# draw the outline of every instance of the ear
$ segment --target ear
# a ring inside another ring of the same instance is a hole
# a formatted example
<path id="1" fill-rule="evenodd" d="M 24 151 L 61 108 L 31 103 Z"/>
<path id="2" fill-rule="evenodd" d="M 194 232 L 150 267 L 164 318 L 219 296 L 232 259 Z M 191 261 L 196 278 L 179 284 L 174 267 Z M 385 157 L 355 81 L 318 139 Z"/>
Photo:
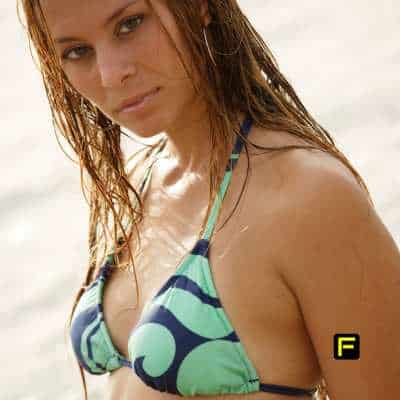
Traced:
<path id="1" fill-rule="evenodd" d="M 208 4 L 208 0 L 198 0 L 200 4 L 200 12 L 204 27 L 206 27 L 211 21 L 211 17 L 209 13 Z"/>

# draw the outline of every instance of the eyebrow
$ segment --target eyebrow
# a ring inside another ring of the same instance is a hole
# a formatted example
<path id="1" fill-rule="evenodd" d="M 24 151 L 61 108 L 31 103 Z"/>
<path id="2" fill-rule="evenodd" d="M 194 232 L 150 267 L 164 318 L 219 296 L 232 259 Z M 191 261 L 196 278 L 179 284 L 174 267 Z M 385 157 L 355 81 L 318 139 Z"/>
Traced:
<path id="1" fill-rule="evenodd" d="M 141 0 L 130 0 L 124 5 L 120 7 L 111 15 L 106 19 L 103 25 L 103 27 L 105 27 L 111 23 L 111 22 L 117 18 L 129 7 Z M 58 38 L 54 41 L 59 44 L 60 44 L 73 41 L 79 41 L 80 39 L 73 37 L 60 37 L 62 38 Z"/>

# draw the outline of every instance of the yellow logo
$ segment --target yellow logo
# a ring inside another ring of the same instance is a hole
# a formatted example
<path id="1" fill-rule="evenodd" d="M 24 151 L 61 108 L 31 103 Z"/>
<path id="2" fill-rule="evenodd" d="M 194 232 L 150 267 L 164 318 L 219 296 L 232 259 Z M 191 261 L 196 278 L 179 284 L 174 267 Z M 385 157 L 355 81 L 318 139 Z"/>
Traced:
<path id="1" fill-rule="evenodd" d="M 344 333 L 334 334 L 334 358 L 338 360 L 341 359 L 359 359 L 360 355 L 360 339 L 358 334 L 354 333 L 346 334 Z"/>

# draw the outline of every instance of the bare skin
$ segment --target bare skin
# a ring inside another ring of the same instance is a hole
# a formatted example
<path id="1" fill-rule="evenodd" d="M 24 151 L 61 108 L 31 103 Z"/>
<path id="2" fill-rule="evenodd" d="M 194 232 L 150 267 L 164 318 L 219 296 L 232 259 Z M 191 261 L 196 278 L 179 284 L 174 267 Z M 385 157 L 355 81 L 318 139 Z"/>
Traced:
<path id="1" fill-rule="evenodd" d="M 202 148 L 207 147 L 208 133 L 210 129 L 204 101 L 195 93 L 192 82 L 185 70 L 174 47 L 163 30 L 156 16 L 147 5 L 145 1 L 113 0 L 104 1 L 90 0 L 71 0 L 67 2 L 60 0 L 40 0 L 52 35 L 56 43 L 56 51 L 61 61 L 63 69 L 76 90 L 93 103 L 112 120 L 143 138 L 149 138 L 163 131 L 170 138 L 167 151 L 176 161 L 181 175 L 186 171 L 199 171 L 204 164 L 205 158 Z M 166 0 L 153 0 L 152 3 L 189 69 L 193 69 L 194 80 L 199 81 L 198 73 L 193 67 L 186 45 L 166 4 Z M 159 93 L 143 108 L 134 112 L 120 112 L 119 108 L 124 101 L 142 93 L 146 93 L 155 88 L 160 88 Z M 209 24 L 206 0 L 198 0 L 202 7 L 204 27 Z M 123 8 L 123 12 L 111 22 L 105 23 L 116 11 Z"/>
<path id="2" fill-rule="evenodd" d="M 129 309 L 135 302 L 134 278 L 123 272 L 115 272 L 107 282 L 104 294 L 104 315 L 115 347 L 126 357 L 129 333 L 135 325 L 145 304 L 176 269 L 181 260 L 193 246 L 207 209 L 208 195 L 206 172 L 209 130 L 204 104 L 196 96 L 175 51 L 143 0 L 131 5 L 114 21 L 104 28 L 103 22 L 117 9 L 127 4 L 127 0 L 85 0 L 41 0 L 50 30 L 55 39 L 75 36 L 75 40 L 56 44 L 59 57 L 69 55 L 63 62 L 63 68 L 73 86 L 115 122 L 144 138 L 165 132 L 170 140 L 166 152 L 171 158 L 158 163 L 144 199 L 146 218 L 141 228 L 142 248 L 136 262 L 140 302 L 136 310 Z M 295 297 L 286 284 L 280 268 L 280 255 L 273 245 L 281 233 L 281 219 L 275 217 L 275 212 L 281 209 L 285 193 L 283 182 L 298 158 L 288 156 L 251 155 L 252 172 L 245 192 L 237 209 L 222 231 L 217 231 L 234 207 L 243 184 L 247 167 L 246 156 L 242 153 L 223 203 L 211 242 L 209 257 L 214 282 L 225 310 L 257 371 L 262 382 L 309 388 L 321 381 L 321 370 Z M 150 389 L 128 368 L 122 367 L 109 375 L 108 400 L 156 400 L 176 397 Z M 161 87 L 159 94 L 141 110 L 134 113 L 121 113 L 115 110 L 123 100 L 154 87 Z M 265 146 L 277 146 L 299 143 L 288 134 L 265 131 L 254 126 L 250 134 L 251 140 Z M 153 3 L 186 62 L 190 65 L 185 46 L 164 0 L 154 0 Z M 287 400 L 287 396 L 265 393 L 239 396 L 244 399 Z M 202 5 L 205 27 L 209 21 L 205 0 L 198 0 Z M 143 175 L 139 172 L 131 179 L 136 188 Z M 146 18 L 127 21 L 127 17 L 142 15 Z M 210 400 L 222 397 L 206 397 Z M 265 237 L 266 225 L 269 236 Z"/>
<path id="3" fill-rule="evenodd" d="M 398 317 L 400 256 L 395 244 L 348 169 L 333 157 L 320 152 L 297 150 L 289 153 L 251 157 L 252 172 L 248 186 L 235 213 L 223 230 L 218 229 L 233 209 L 243 184 L 246 168 L 246 157 L 241 156 L 222 206 L 209 250 L 210 267 L 215 286 L 225 310 L 262 382 L 308 388 L 320 382 L 323 372 L 332 400 L 387 399 L 397 398 L 399 370 L 395 360 L 400 322 Z M 206 212 L 208 191 L 205 167 L 210 153 L 210 126 L 203 97 L 197 95 L 176 51 L 155 15 L 143 0 L 40 0 L 51 34 L 57 42 L 57 52 L 68 80 L 81 95 L 89 100 L 114 122 L 144 138 L 150 138 L 163 132 L 170 138 L 165 152 L 171 158 L 159 164 L 145 198 L 146 220 L 141 227 L 143 249 L 136 262 L 141 303 L 136 310 L 120 310 L 133 305 L 135 297 L 133 279 L 120 271 L 107 282 L 105 293 L 105 318 L 116 347 L 127 357 L 127 340 L 145 304 L 176 269 L 181 260 L 193 247 Z M 147 387 L 130 369 L 123 367 L 109 375 L 108 400 L 160 400 L 174 397 Z M 356 363 L 339 363 L 332 359 L 331 338 L 336 331 L 362 332 L 364 343 L 363 357 Z M 202 84 L 181 32 L 165 0 L 150 0 L 197 84 Z M 253 141 L 265 146 L 281 146 L 296 140 L 288 134 L 258 130 L 252 130 Z M 122 103 L 154 89 L 161 89 L 142 108 L 122 110 Z M 207 0 L 194 0 L 193 5 L 198 6 L 200 22 L 204 28 L 210 23 Z M 249 399 L 289 400 L 287 396 L 267 393 L 238 396 Z M 237 395 L 221 397 L 235 399 Z"/>
<path id="4" fill-rule="evenodd" d="M 214 282 L 225 310 L 257 371 L 262 382 L 306 388 L 310 388 L 320 382 L 322 375 L 318 360 L 305 326 L 296 298 L 286 284 L 279 266 L 280 255 L 274 250 L 274 240 L 278 241 L 281 230 L 282 220 L 273 216 L 281 209 L 285 174 L 300 159 L 293 154 L 305 151 L 294 150 L 282 156 L 255 155 L 260 150 L 250 150 L 250 161 L 254 169 L 249 176 L 248 186 L 234 214 L 222 230 L 218 230 L 235 205 L 246 175 L 247 164 L 246 156 L 242 153 L 222 205 L 211 242 L 209 259 Z M 127 356 L 127 343 L 129 334 L 137 322 L 144 305 L 175 271 L 180 261 L 190 250 L 197 239 L 197 232 L 205 216 L 208 190 L 205 179 L 199 180 L 181 193 L 181 185 L 165 188 L 159 185 L 167 171 L 160 162 L 153 172 L 153 176 L 145 195 L 144 209 L 150 214 L 140 230 L 143 246 L 135 261 L 140 294 L 139 309 L 123 309 L 135 305 L 135 280 L 125 272 L 114 272 L 107 282 L 104 294 L 105 319 L 114 344 L 123 355 Z M 176 396 L 155 391 L 143 384 L 129 368 L 120 368 L 110 374 L 108 400 L 143 398 L 147 400 L 169 399 Z M 253 142 L 266 146 L 279 146 L 291 144 L 305 144 L 287 134 L 280 132 L 269 132 L 254 126 L 249 137 Z M 244 399 L 286 400 L 288 396 L 264 392 L 239 396 Z M 270 236 L 261 235 L 260 214 L 265 216 L 263 232 L 267 223 Z M 137 176 L 131 179 L 135 184 L 143 178 L 138 169 Z M 125 254 L 120 258 L 124 261 L 129 259 Z M 213 400 L 222 396 L 206 397 Z M 223 396 L 232 399 L 238 396 Z M 158 212 L 152 217 L 153 210 Z"/>

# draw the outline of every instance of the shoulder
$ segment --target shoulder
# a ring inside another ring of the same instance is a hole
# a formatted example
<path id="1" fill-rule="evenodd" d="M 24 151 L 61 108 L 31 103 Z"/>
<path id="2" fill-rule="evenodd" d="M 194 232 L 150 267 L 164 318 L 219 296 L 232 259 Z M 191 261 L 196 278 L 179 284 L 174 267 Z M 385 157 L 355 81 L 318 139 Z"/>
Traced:
<path id="1" fill-rule="evenodd" d="M 397 310 L 400 299 L 400 252 L 393 239 L 368 198 L 367 194 L 347 167 L 334 157 L 321 151 L 295 150 L 286 154 L 278 163 L 285 178 L 279 189 L 280 206 L 276 208 L 275 222 L 276 228 L 273 239 L 278 261 L 278 271 L 298 302 L 309 335 L 317 354 L 330 395 L 334 398 L 351 399 L 360 397 L 383 398 L 393 398 L 397 396 L 400 388 L 396 380 L 400 373 L 400 365 L 390 361 L 400 357 L 400 349 L 396 341 L 400 334 L 400 315 Z M 334 359 L 334 336 L 338 333 L 358 334 L 362 345 L 361 358 L 354 362 Z M 272 233 L 265 230 L 266 237 Z"/>
<path id="2" fill-rule="evenodd" d="M 376 224 L 380 220 L 365 191 L 349 168 L 334 156 L 322 150 L 316 149 L 295 149 L 285 152 L 272 153 L 266 157 L 260 157 L 255 163 L 254 181 L 252 202 L 255 215 L 254 222 L 257 226 L 257 232 L 273 232 L 273 243 L 279 266 L 279 273 L 287 282 L 294 281 L 294 275 L 303 273 L 303 265 L 293 262 L 296 258 L 309 259 L 310 246 L 319 246 L 314 240 L 344 240 L 344 233 L 353 236 L 373 215 Z M 304 145 L 303 141 L 285 132 L 272 134 L 277 140 L 260 140 L 262 145 L 271 146 Z"/>
<path id="3" fill-rule="evenodd" d="M 372 216 L 379 219 L 373 206 L 370 202 L 366 191 L 361 187 L 356 178 L 349 168 L 334 156 L 322 150 L 306 149 L 296 149 L 281 153 L 274 157 L 266 157 L 258 162 L 255 186 L 272 205 L 274 212 L 274 234 L 275 245 L 279 252 L 281 259 L 279 272 L 289 281 L 293 275 L 302 272 L 302 266 L 291 261 L 298 257 L 309 258 L 310 245 L 316 245 L 315 240 L 344 240 L 344 234 L 354 236 L 366 221 L 371 221 Z M 263 221 L 261 217 L 258 221 L 262 230 Z M 302 144 L 295 139 L 294 144 Z"/>
<path id="4" fill-rule="evenodd" d="M 312 151 L 300 149 L 287 154 L 280 164 L 284 172 L 284 180 L 279 188 L 280 192 L 279 196 L 280 202 L 277 220 L 281 222 L 282 239 L 285 243 L 287 259 L 281 262 L 281 271 L 289 281 L 296 274 L 302 274 L 304 265 L 291 262 L 300 257 L 304 260 L 309 260 L 312 253 L 315 258 L 317 248 L 322 249 L 322 241 L 326 240 L 327 249 L 332 256 L 334 251 L 338 251 L 345 242 L 355 239 L 360 235 L 372 224 L 383 224 L 380 219 L 364 188 L 359 184 L 356 178 L 347 166 L 330 154 L 320 151 Z M 317 264 L 314 268 L 323 268 Z M 339 247 L 334 250 L 334 243 Z M 304 261 L 309 265 L 309 261 Z"/>
<path id="5" fill-rule="evenodd" d="M 348 166 L 332 154 L 325 151 L 316 144 L 310 144 L 304 139 L 291 134 L 285 131 L 274 131 L 256 127 L 254 134 L 249 140 L 264 147 L 278 148 L 289 146 L 300 146 L 304 148 L 292 148 L 285 151 L 274 151 L 265 153 L 262 149 L 251 150 L 252 160 L 256 168 L 256 185 L 263 185 L 263 181 L 271 179 L 276 185 L 273 189 L 280 195 L 285 194 L 290 206 L 300 206 L 302 201 L 312 200 L 314 195 L 320 196 L 313 185 L 347 185 L 348 189 L 358 191 L 361 197 L 368 198 L 367 194 L 361 186 Z M 300 196 L 295 199 L 291 196 Z"/>
<path id="6" fill-rule="evenodd" d="M 358 195 L 360 200 L 368 201 L 368 195 L 348 166 L 333 155 L 320 148 L 315 144 L 311 144 L 302 139 L 284 131 L 268 131 L 259 127 L 253 137 L 253 142 L 264 147 L 279 148 L 289 146 L 302 146 L 306 148 L 293 148 L 286 151 L 278 151 L 264 152 L 260 149 L 252 150 L 252 166 L 254 166 L 254 190 L 260 194 L 276 207 L 282 210 L 283 216 L 290 212 L 298 214 L 303 211 L 307 216 L 307 210 L 311 205 L 306 202 L 320 203 L 326 191 L 330 191 L 328 197 L 333 203 L 336 197 L 349 195 L 349 190 L 354 196 Z M 254 197 L 254 202 L 261 197 Z M 338 190 L 337 185 L 343 190 Z"/>

